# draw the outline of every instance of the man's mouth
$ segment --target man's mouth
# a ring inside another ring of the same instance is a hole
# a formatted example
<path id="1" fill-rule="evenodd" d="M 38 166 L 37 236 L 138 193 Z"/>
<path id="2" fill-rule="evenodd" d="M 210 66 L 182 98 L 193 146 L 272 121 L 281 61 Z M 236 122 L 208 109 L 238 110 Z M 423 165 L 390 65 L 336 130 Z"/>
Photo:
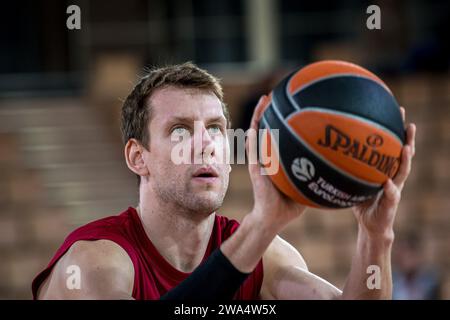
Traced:
<path id="1" fill-rule="evenodd" d="M 216 169 L 210 166 L 206 166 L 208 167 L 202 167 L 196 170 L 193 175 L 193 179 L 200 182 L 212 182 L 218 179 L 219 175 Z"/>

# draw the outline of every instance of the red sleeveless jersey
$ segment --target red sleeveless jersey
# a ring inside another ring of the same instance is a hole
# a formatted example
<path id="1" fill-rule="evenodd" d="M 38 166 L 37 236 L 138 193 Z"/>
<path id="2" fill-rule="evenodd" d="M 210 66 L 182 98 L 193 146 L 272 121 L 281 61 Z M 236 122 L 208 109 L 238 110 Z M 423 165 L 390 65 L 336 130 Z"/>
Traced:
<path id="1" fill-rule="evenodd" d="M 36 299 L 38 289 L 49 275 L 52 269 L 58 261 L 77 240 L 110 240 L 122 247 L 128 254 L 134 266 L 134 282 L 132 297 L 137 300 L 152 299 L 157 299 L 184 280 L 191 273 L 184 273 L 174 268 L 158 251 L 147 236 L 142 225 L 140 218 L 134 208 L 130 207 L 125 211 L 117 216 L 107 217 L 87 224 L 75 230 L 67 237 L 46 268 L 33 279 L 32 288 L 33 298 Z M 232 234 L 236 231 L 239 225 L 237 221 L 216 214 L 213 230 L 202 262 Z M 242 300 L 259 299 L 259 294 L 263 278 L 262 258 L 255 269 L 249 276 L 236 293 L 233 299 Z"/>

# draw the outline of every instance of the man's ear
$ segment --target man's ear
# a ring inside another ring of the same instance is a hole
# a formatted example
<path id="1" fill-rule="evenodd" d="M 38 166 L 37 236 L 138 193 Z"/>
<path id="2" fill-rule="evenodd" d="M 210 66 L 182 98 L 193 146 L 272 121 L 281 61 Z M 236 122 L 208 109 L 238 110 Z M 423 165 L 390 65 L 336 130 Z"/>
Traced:
<path id="1" fill-rule="evenodd" d="M 150 173 L 145 163 L 144 156 L 144 148 L 136 139 L 132 138 L 126 144 L 124 149 L 124 153 L 127 165 L 130 170 L 136 174 L 140 176 L 148 176 Z"/>

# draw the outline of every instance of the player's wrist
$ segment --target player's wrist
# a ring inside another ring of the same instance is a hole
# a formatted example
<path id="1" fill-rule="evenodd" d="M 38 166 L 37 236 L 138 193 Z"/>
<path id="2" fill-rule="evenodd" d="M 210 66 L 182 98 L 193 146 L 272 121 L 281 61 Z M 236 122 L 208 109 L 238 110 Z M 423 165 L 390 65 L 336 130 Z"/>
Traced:
<path id="1" fill-rule="evenodd" d="M 275 237 L 279 232 L 285 226 L 287 222 L 285 222 L 281 219 L 277 219 L 272 215 L 267 213 L 263 208 L 256 207 L 248 214 L 247 214 L 243 222 L 248 224 L 249 228 L 253 229 L 257 229 L 262 235 L 269 237 Z"/>
<path id="2" fill-rule="evenodd" d="M 359 232 L 358 237 L 360 240 L 370 244 L 374 246 L 382 248 L 391 247 L 395 239 L 395 235 L 394 231 L 392 227 L 388 227 L 378 230 L 370 230 L 365 226 L 359 223 Z"/>

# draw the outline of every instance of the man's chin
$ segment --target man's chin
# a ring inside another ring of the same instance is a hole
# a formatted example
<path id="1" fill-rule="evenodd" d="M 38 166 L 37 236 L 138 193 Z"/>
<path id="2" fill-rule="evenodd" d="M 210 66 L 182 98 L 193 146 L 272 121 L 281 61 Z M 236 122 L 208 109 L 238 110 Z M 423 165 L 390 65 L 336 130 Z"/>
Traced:
<path id="1" fill-rule="evenodd" d="M 209 214 L 217 210 L 222 205 L 223 199 L 219 199 L 219 197 L 216 192 L 210 191 L 201 191 L 193 195 L 191 199 L 193 201 L 191 202 L 196 211 L 203 213 L 207 213 Z"/>

